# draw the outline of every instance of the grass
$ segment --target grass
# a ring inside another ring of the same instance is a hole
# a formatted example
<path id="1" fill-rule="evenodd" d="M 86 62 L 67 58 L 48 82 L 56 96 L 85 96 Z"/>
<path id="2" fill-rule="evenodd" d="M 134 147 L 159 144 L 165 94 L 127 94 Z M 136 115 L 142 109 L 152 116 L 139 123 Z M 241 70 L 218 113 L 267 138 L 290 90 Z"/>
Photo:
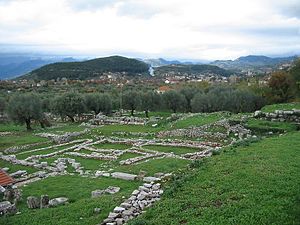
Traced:
<path id="1" fill-rule="evenodd" d="M 289 103 L 277 104 L 264 106 L 261 110 L 264 112 L 274 112 L 276 110 L 285 110 L 300 109 L 300 102 L 295 102 L 293 103 Z"/>
<path id="2" fill-rule="evenodd" d="M 84 130 L 86 128 L 78 125 L 81 125 L 78 123 L 69 123 L 67 124 L 57 124 L 60 126 L 51 128 L 46 128 L 47 133 L 48 132 L 55 133 L 74 132 L 79 132 Z"/>
<path id="3" fill-rule="evenodd" d="M 18 125 L 11 123 L 0 123 L 0 132 L 17 132 L 24 131 L 27 129 L 24 126 Z"/>
<path id="4" fill-rule="evenodd" d="M 257 133 L 276 132 L 283 133 L 281 132 L 293 131 L 297 130 L 297 126 L 295 124 L 284 122 L 276 122 L 264 120 L 254 119 L 255 118 L 251 118 L 247 120 L 246 127 L 252 130 Z"/>
<path id="5" fill-rule="evenodd" d="M 300 218 L 300 163 L 300 132 L 294 132 L 278 137 L 267 138 L 259 142 L 252 143 L 248 146 L 241 146 L 236 148 L 228 149 L 219 155 L 197 163 L 193 171 L 186 171 L 186 174 L 179 174 L 175 180 L 170 182 L 161 201 L 139 218 L 128 223 L 132 225 L 142 224 L 146 225 L 159 224 L 216 224 L 220 225 L 225 224 L 238 224 L 242 225 L 255 224 L 299 224 Z"/>
<path id="6" fill-rule="evenodd" d="M 152 159 L 146 162 L 140 163 L 141 164 L 130 165 L 126 165 L 116 166 L 115 171 L 121 172 L 119 171 L 130 173 L 137 174 L 141 171 L 146 171 L 148 176 L 152 176 L 156 173 L 161 172 L 165 173 L 169 173 L 185 167 L 189 162 L 188 160 L 169 158 L 164 158 L 160 159 Z"/>
<path id="7" fill-rule="evenodd" d="M 88 159 L 76 156 L 66 155 L 60 155 L 58 156 L 52 157 L 44 159 L 39 160 L 41 161 L 48 162 L 49 165 L 55 161 L 56 159 L 61 158 L 69 158 L 77 160 L 75 161 L 80 163 L 84 168 L 84 170 L 94 170 L 92 171 L 98 170 L 103 168 L 101 167 L 107 163 L 108 162 L 104 160 L 94 159 Z"/>
<path id="8" fill-rule="evenodd" d="M 106 163 L 108 162 L 106 160 L 94 159 L 86 159 L 81 157 L 73 156 L 67 156 L 65 157 L 71 158 L 77 160 L 75 161 L 81 163 L 81 164 L 84 168 L 86 170 L 91 170 L 95 171 L 96 170 L 101 169 L 101 166 Z"/>
<path id="9" fill-rule="evenodd" d="M 49 141 L 47 140 L 49 139 L 36 136 L 33 134 L 29 132 L 20 132 L 16 135 L 0 137 L 0 150 L 3 150 L 10 147 L 14 146 L 18 146 L 22 145 L 31 144 L 35 143 Z"/>
<path id="10" fill-rule="evenodd" d="M 162 112 L 150 112 L 148 113 L 149 117 L 161 117 L 166 118 L 172 115 L 172 112 L 164 112 L 160 111 Z M 144 112 L 142 112 L 134 115 L 135 117 L 146 118 L 146 116 Z M 130 114 L 126 114 L 127 116 L 131 116 Z"/>
<path id="11" fill-rule="evenodd" d="M 126 159 L 137 157 L 142 155 L 135 153 L 127 152 L 123 154 L 119 157 L 118 158 L 117 162 L 118 160 L 118 162 L 124 160 L 128 160 Z"/>
<path id="12" fill-rule="evenodd" d="M 15 165 L 8 162 L 0 159 L 0 168 L 8 167 L 9 169 L 8 173 L 12 173 L 17 171 L 20 170 L 26 170 L 28 174 L 33 173 L 38 171 L 38 170 L 32 167 L 25 166 L 19 165 Z"/>
<path id="13" fill-rule="evenodd" d="M 224 116 L 222 113 L 218 113 L 204 114 L 203 112 L 203 114 L 187 117 L 187 118 L 176 121 L 173 125 L 172 128 L 178 129 L 181 128 L 186 128 L 192 126 L 200 126 L 218 121 L 219 120 Z"/>
<path id="14" fill-rule="evenodd" d="M 109 178 L 101 178 L 93 179 L 76 176 L 60 176 L 58 177 L 51 177 L 44 180 L 33 183 L 23 188 L 23 202 L 18 207 L 22 213 L 14 216 L 0 218 L 0 224 L 11 225 L 20 224 L 41 225 L 52 225 L 56 224 L 63 225 L 79 225 L 83 224 L 88 225 L 94 225 L 99 223 L 106 218 L 109 212 L 117 205 L 123 201 L 122 196 L 129 196 L 132 191 L 138 187 L 139 182 L 128 182 L 121 180 Z M 44 194 L 48 194 L 50 198 L 59 197 L 63 196 L 69 198 L 70 204 L 54 208 L 40 209 L 35 210 L 29 209 L 25 206 L 27 196 L 39 196 Z M 112 195 L 105 195 L 98 198 L 91 199 L 91 191 L 98 189 L 105 189 L 109 186 L 117 186 L 121 188 L 119 193 Z M 100 214 L 96 215 L 93 211 L 96 207 L 101 208 Z"/>
<path id="15" fill-rule="evenodd" d="M 181 154 L 190 153 L 201 151 L 201 150 L 196 148 L 182 147 L 167 146 L 153 145 L 146 145 L 142 147 L 144 148 L 161 152 L 170 153 L 172 152 L 179 155 Z"/>
<path id="16" fill-rule="evenodd" d="M 102 135 L 110 136 L 112 133 L 113 132 L 140 132 L 144 133 L 151 132 L 156 132 L 160 130 L 160 128 L 155 128 L 150 126 L 136 125 L 105 125 L 99 128 L 93 129 L 93 132 L 97 134 L 97 132 L 101 132 Z"/>
<path id="17" fill-rule="evenodd" d="M 110 149 L 123 150 L 131 148 L 132 146 L 127 144 L 117 143 L 100 143 L 102 144 L 97 144 L 93 145 L 93 147 L 101 149 Z"/>
<path id="18" fill-rule="evenodd" d="M 66 145 L 57 147 L 43 150 L 36 151 L 32 152 L 27 152 L 29 151 L 22 152 L 17 155 L 16 155 L 18 159 L 25 159 L 30 156 L 35 155 L 44 155 L 48 154 L 61 150 L 68 148 L 74 145 L 75 144 L 68 144 Z M 72 151 L 71 149 L 70 151 Z"/>

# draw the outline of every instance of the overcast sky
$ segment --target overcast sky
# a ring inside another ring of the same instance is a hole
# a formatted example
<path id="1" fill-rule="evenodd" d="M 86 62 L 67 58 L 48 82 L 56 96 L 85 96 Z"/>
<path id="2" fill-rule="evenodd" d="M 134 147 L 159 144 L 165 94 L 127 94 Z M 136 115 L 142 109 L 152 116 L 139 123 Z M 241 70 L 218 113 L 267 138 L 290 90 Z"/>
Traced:
<path id="1" fill-rule="evenodd" d="M 148 58 L 163 57 L 171 59 L 233 59 L 243 55 L 254 54 L 262 54 L 272 56 L 300 54 L 300 0 L 0 0 L 0 51 L 29 51 L 53 53 L 101 56 L 121 54 L 126 56 Z"/>

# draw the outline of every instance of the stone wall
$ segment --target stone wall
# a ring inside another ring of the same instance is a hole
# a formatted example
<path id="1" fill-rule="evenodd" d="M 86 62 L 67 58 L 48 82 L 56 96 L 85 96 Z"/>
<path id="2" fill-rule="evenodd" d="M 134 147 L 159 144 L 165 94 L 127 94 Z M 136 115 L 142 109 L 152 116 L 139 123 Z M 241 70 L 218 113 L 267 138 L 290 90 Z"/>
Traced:
<path id="1" fill-rule="evenodd" d="M 272 121 L 285 122 L 293 122 L 300 123 L 300 110 L 298 109 L 294 109 L 292 110 L 275 110 L 274 112 L 268 113 L 260 111 L 256 111 L 253 116 L 256 118 L 261 118 Z"/>

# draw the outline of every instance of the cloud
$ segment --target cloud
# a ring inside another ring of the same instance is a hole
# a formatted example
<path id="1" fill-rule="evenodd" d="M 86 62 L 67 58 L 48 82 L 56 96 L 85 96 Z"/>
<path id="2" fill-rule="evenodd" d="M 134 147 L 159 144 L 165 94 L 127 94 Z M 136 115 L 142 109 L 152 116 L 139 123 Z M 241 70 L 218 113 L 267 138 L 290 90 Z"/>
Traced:
<path id="1" fill-rule="evenodd" d="M 90 10 L 92 11 L 97 10 L 108 7 L 112 7 L 117 3 L 122 1 L 120 0 L 68 0 L 67 3 L 74 9 L 79 11 L 86 10 Z"/>
<path id="2" fill-rule="evenodd" d="M 230 0 L 224 1 L 216 0 L 116 0 L 33 0 L 0 0 L 0 44 L 8 46 L 17 46 L 21 49 L 30 49 L 60 53 L 66 52 L 75 54 L 98 55 L 123 54 L 136 57 L 159 57 L 197 59 L 210 59 L 235 58 L 241 55 L 252 54 L 284 54 L 288 52 L 300 52 L 299 40 L 300 18 L 296 16 L 296 12 L 299 8 L 297 1 L 261 0 Z"/>

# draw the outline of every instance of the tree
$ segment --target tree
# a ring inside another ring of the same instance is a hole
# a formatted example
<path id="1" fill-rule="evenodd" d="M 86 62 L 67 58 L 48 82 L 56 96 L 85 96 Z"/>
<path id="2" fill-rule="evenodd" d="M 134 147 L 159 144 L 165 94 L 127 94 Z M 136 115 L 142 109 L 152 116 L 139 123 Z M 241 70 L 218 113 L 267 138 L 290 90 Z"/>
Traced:
<path id="1" fill-rule="evenodd" d="M 3 114 L 7 106 L 7 102 L 6 102 L 5 98 L 0 97 L 0 114 Z"/>
<path id="2" fill-rule="evenodd" d="M 174 90 L 169 90 L 171 91 L 168 91 L 163 94 L 163 98 L 165 105 L 168 109 L 171 109 L 175 114 L 179 109 L 183 109 L 186 103 L 186 101 L 183 95 Z"/>
<path id="3" fill-rule="evenodd" d="M 126 91 L 122 97 L 123 108 L 124 107 L 126 109 L 131 110 L 131 116 L 134 116 L 134 110 L 139 106 L 140 102 L 140 98 L 138 92 L 134 91 Z"/>
<path id="4" fill-rule="evenodd" d="M 112 107 L 112 102 L 111 97 L 107 94 L 102 94 L 96 93 L 98 94 L 92 93 L 94 94 L 89 94 L 85 95 L 85 102 L 87 109 L 93 111 L 95 114 L 96 115 L 102 112 L 107 115 L 107 114 L 111 113 Z"/>
<path id="5" fill-rule="evenodd" d="M 264 100 L 262 97 L 255 94 L 247 90 L 242 90 L 230 88 L 219 87 L 215 87 L 205 94 L 201 93 L 195 95 L 191 102 L 193 112 L 209 112 L 224 111 L 228 111 L 236 113 L 241 112 L 252 112 L 260 108 L 264 105 Z"/>
<path id="6" fill-rule="evenodd" d="M 191 105 L 193 113 L 194 112 L 210 112 L 210 101 L 207 94 L 201 93 L 197 93 L 191 101 Z"/>
<path id="7" fill-rule="evenodd" d="M 270 98 L 276 103 L 279 103 L 286 102 L 294 97 L 295 92 L 293 79 L 291 77 L 287 72 L 281 71 L 279 71 L 272 74 L 268 84 L 271 90 L 271 94 Z"/>
<path id="8" fill-rule="evenodd" d="M 40 120 L 42 117 L 42 107 L 40 99 L 37 95 L 31 94 L 21 94 L 23 95 L 18 95 L 11 98 L 8 105 L 8 113 L 10 118 L 17 123 L 24 124 L 25 122 L 27 130 L 32 130 L 31 125 L 32 120 Z"/>
<path id="9" fill-rule="evenodd" d="M 295 82 L 296 84 L 296 88 L 299 96 L 300 92 L 300 59 L 298 59 L 295 63 L 295 65 L 291 68 L 289 72 L 291 76 Z"/>
<path id="10" fill-rule="evenodd" d="M 191 101 L 195 95 L 198 91 L 197 89 L 193 88 L 186 87 L 188 88 L 184 88 L 180 90 L 180 92 L 185 98 L 187 105 L 186 103 L 186 108 L 187 112 L 191 112 L 192 110 Z"/>
<path id="11" fill-rule="evenodd" d="M 74 92 L 70 92 L 63 95 L 54 99 L 53 103 L 52 104 L 52 110 L 56 113 L 57 113 L 63 117 L 67 116 L 72 122 L 75 122 L 74 116 L 82 114 L 81 113 L 85 112 L 85 106 L 83 97 L 78 93 Z"/>
<path id="12" fill-rule="evenodd" d="M 140 106 L 141 110 L 145 111 L 145 115 L 148 119 L 149 115 L 149 111 L 157 109 L 160 103 L 160 98 L 159 94 L 156 93 L 152 91 L 150 91 L 143 93 L 141 91 L 140 96 Z"/>

